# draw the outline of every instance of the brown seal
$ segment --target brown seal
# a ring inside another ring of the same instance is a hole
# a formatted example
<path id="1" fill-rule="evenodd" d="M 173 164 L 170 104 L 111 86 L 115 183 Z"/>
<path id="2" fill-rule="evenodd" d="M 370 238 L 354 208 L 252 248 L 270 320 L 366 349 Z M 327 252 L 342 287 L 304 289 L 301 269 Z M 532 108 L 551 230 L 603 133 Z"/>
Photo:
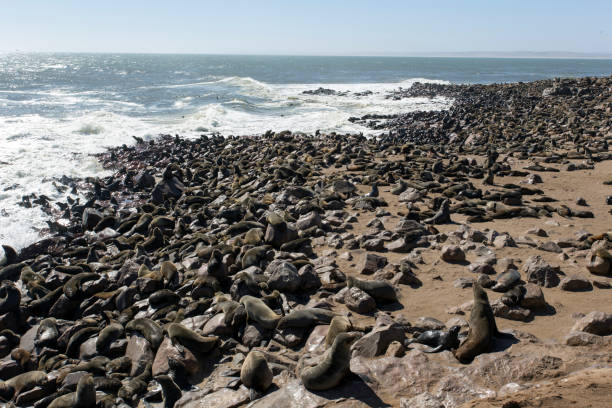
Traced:
<path id="1" fill-rule="evenodd" d="M 469 324 L 469 333 L 467 338 L 454 353 L 455 357 L 462 363 L 469 363 L 478 355 L 488 351 L 491 345 L 493 336 L 499 333 L 496 325 L 491 307 L 486 293 L 478 283 L 475 283 L 473 287 L 474 297 L 474 303 L 471 312 Z"/>

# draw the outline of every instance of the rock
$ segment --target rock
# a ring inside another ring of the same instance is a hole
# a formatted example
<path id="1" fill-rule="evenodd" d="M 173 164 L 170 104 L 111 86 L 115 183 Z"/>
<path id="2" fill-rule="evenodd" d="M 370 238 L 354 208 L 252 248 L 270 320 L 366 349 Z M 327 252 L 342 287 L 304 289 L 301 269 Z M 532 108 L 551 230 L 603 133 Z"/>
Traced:
<path id="1" fill-rule="evenodd" d="M 559 284 L 560 280 L 558 275 L 560 271 L 560 267 L 554 267 L 542 259 L 538 254 L 527 259 L 522 269 L 527 275 L 527 279 L 528 281 L 548 288 L 557 286 Z"/>
<path id="2" fill-rule="evenodd" d="M 404 330 L 398 325 L 385 325 L 383 326 L 375 327 L 371 332 L 366 334 L 355 342 L 352 347 L 352 357 L 360 356 L 372 358 L 384 354 L 389 346 L 394 340 L 404 344 L 405 335 Z"/>
<path id="3" fill-rule="evenodd" d="M 177 361 L 181 366 L 185 367 L 185 370 L 188 375 L 192 375 L 196 373 L 199 367 L 198 361 L 195 355 L 187 348 L 183 347 L 181 352 L 174 346 L 169 338 L 164 338 L 155 356 L 153 363 L 152 370 L 153 376 L 164 374 L 166 374 L 170 371 L 169 362 L 171 359 Z"/>
<path id="4" fill-rule="evenodd" d="M 402 253 L 406 253 L 415 248 L 415 243 L 407 240 L 403 237 L 402 237 L 385 245 L 386 249 L 391 252 Z"/>
<path id="5" fill-rule="evenodd" d="M 322 283 L 318 275 L 314 270 L 314 266 L 308 264 L 301 267 L 298 271 L 298 275 L 300 279 L 300 289 L 308 291 L 311 290 L 315 290 L 321 287 Z"/>
<path id="6" fill-rule="evenodd" d="M 155 180 L 154 176 L 150 174 L 147 170 L 141 170 L 134 178 L 134 182 L 138 187 L 143 188 L 149 188 L 154 186 L 155 184 Z"/>
<path id="7" fill-rule="evenodd" d="M 361 263 L 360 272 L 367 275 L 372 274 L 381 269 L 387 264 L 387 258 L 383 256 L 377 255 L 378 254 L 365 253 L 363 259 Z"/>
<path id="8" fill-rule="evenodd" d="M 226 323 L 226 313 L 219 313 L 214 316 L 208 320 L 202 329 L 202 336 L 211 336 L 215 335 L 222 336 L 228 336 L 232 334 L 233 330 L 231 326 Z"/>
<path id="9" fill-rule="evenodd" d="M 366 314 L 370 312 L 376 308 L 376 303 L 374 299 L 369 295 L 360 289 L 356 287 L 351 287 L 345 294 L 344 298 L 344 302 L 349 309 L 358 313 L 362 314 Z"/>
<path id="10" fill-rule="evenodd" d="M 493 241 L 493 244 L 495 248 L 499 249 L 507 247 L 515 247 L 517 246 L 515 241 L 514 240 L 510 235 L 506 234 L 500 234 L 502 235 L 498 235 Z"/>
<path id="11" fill-rule="evenodd" d="M 419 317 L 412 326 L 419 329 L 422 331 L 435 330 L 441 330 L 445 329 L 445 324 L 439 320 L 431 317 Z"/>
<path id="12" fill-rule="evenodd" d="M 345 180 L 337 180 L 332 183 L 332 190 L 337 193 L 344 194 L 350 194 L 356 191 L 357 189 L 355 185 Z"/>
<path id="13" fill-rule="evenodd" d="M 468 288 L 473 286 L 474 280 L 470 278 L 459 278 L 454 281 L 453 285 L 454 287 L 463 289 Z M 488 278 L 487 274 L 482 276 L 484 276 Z"/>
<path id="14" fill-rule="evenodd" d="M 603 343 L 603 337 L 598 335 L 593 334 L 581 331 L 572 331 L 565 337 L 565 344 L 569 346 L 579 346 L 602 345 Z"/>
<path id="15" fill-rule="evenodd" d="M 598 288 L 601 289 L 612 289 L 612 285 L 611 283 L 603 280 L 593 280 L 593 285 Z"/>
<path id="16" fill-rule="evenodd" d="M 447 262 L 452 263 L 461 262 L 465 261 L 465 254 L 463 250 L 459 246 L 455 245 L 446 245 L 442 247 L 441 254 L 441 259 Z"/>
<path id="17" fill-rule="evenodd" d="M 382 251 L 384 248 L 384 242 L 382 239 L 376 238 L 372 238 L 374 239 L 369 239 L 364 242 L 362 246 L 365 250 L 370 251 Z"/>
<path id="18" fill-rule="evenodd" d="M 270 274 L 268 281 L 268 285 L 270 289 L 275 289 L 281 292 L 287 292 L 291 293 L 297 291 L 300 287 L 301 280 L 297 270 L 294 265 L 288 262 L 274 260 L 266 269 L 266 273 Z"/>
<path id="19" fill-rule="evenodd" d="M 403 357 L 405 354 L 405 348 L 403 344 L 397 341 L 392 341 L 389 345 L 386 352 L 385 351 L 385 356 L 396 357 Z"/>
<path id="20" fill-rule="evenodd" d="M 260 345 L 264 339 L 264 329 L 259 326 L 260 325 L 254 324 L 248 324 L 245 328 L 242 338 L 242 342 L 245 346 L 250 348 L 255 347 Z"/>
<path id="21" fill-rule="evenodd" d="M 82 225 L 84 230 L 91 230 L 101 221 L 103 217 L 102 213 L 92 208 L 86 208 L 83 212 L 82 221 Z"/>
<path id="22" fill-rule="evenodd" d="M 572 328 L 572 331 L 581 331 L 601 336 L 612 335 L 612 314 L 610 314 L 598 311 L 593 311 L 588 314 L 576 322 Z"/>
<path id="23" fill-rule="evenodd" d="M 605 258 L 600 257 L 593 253 L 587 257 L 587 270 L 591 273 L 595 275 L 604 276 L 612 276 L 612 260 Z"/>
<path id="24" fill-rule="evenodd" d="M 593 286 L 589 280 L 579 276 L 567 276 L 561 280 L 560 285 L 560 289 L 567 291 L 585 291 L 592 290 Z"/>
<path id="25" fill-rule="evenodd" d="M 221 388 L 220 390 L 210 393 L 210 389 L 205 388 L 201 390 L 191 391 L 183 391 L 182 397 L 177 401 L 174 407 L 177 408 L 234 408 L 240 406 L 248 401 L 250 393 L 249 389 L 241 385 L 237 390 L 235 390 L 228 388 Z"/>
<path id="26" fill-rule="evenodd" d="M 559 246 L 559 245 L 554 242 L 550 241 L 546 241 L 548 242 L 543 243 L 538 246 L 538 249 L 549 252 L 558 253 L 562 253 L 563 251 Z"/>
<path id="27" fill-rule="evenodd" d="M 296 224 L 297 230 L 306 230 L 312 227 L 321 227 L 322 223 L 321 217 L 317 211 L 312 211 L 304 215 L 297 220 Z"/>
<path id="28" fill-rule="evenodd" d="M 318 393 L 316 394 L 309 391 L 303 386 L 299 380 L 294 379 L 289 381 L 280 388 L 251 403 L 248 408 L 290 407 L 293 408 L 319 408 L 324 406 L 328 403 L 333 402 L 325 398 Z"/>
<path id="29" fill-rule="evenodd" d="M 530 318 L 531 314 L 530 310 L 515 306 L 511 307 L 505 304 L 501 300 L 497 300 L 493 302 L 492 301 L 491 305 L 494 315 L 497 317 L 505 318 L 511 320 L 522 321 L 526 321 Z"/>
<path id="30" fill-rule="evenodd" d="M 139 335 L 132 335 L 129 339 L 125 355 L 132 361 L 131 376 L 133 377 L 141 374 L 144 370 L 147 364 L 152 363 L 154 358 L 153 352 L 149 343 L 145 338 Z"/>
<path id="31" fill-rule="evenodd" d="M 525 292 L 523 298 L 521 301 L 521 306 L 528 309 L 533 310 L 545 310 L 548 306 L 546 302 L 541 288 L 536 284 L 527 282 L 524 286 Z"/>
<path id="32" fill-rule="evenodd" d="M 446 408 L 442 401 L 442 400 L 427 392 L 425 392 L 409 399 L 403 397 L 400 401 L 400 408 Z"/>

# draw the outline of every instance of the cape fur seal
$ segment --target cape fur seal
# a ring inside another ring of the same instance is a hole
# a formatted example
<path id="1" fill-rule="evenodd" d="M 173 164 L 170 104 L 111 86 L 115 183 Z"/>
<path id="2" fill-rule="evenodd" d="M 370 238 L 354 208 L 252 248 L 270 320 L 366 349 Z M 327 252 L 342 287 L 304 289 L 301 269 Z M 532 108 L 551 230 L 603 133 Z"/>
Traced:
<path id="1" fill-rule="evenodd" d="M 249 352 L 242 365 L 240 374 L 240 378 L 243 384 L 247 387 L 262 392 L 267 390 L 272 383 L 273 375 L 268 365 L 265 355 L 262 352 L 255 350 Z"/>
<path id="2" fill-rule="evenodd" d="M 240 303 L 244 305 L 248 319 L 259 324 L 266 329 L 275 329 L 279 320 L 281 319 L 281 316 L 276 313 L 271 309 L 268 306 L 263 300 L 249 295 L 245 295 L 240 299 Z"/>
<path id="3" fill-rule="evenodd" d="M 309 390 L 325 390 L 336 387 L 349 371 L 350 355 L 350 344 L 359 336 L 355 333 L 341 333 L 336 336 L 330 349 L 326 351 L 321 360 L 317 365 L 303 369 L 299 375 L 305 387 Z"/>
<path id="4" fill-rule="evenodd" d="M 434 353 L 446 350 L 455 350 L 459 345 L 458 335 L 460 330 L 460 326 L 452 326 L 448 331 L 438 330 L 432 330 L 426 331 L 420 334 L 415 338 L 406 341 L 406 345 L 414 343 L 424 344 L 433 348 L 424 353 Z"/>
<path id="5" fill-rule="evenodd" d="M 473 287 L 474 299 L 474 303 L 471 312 L 469 324 L 469 333 L 467 338 L 454 353 L 455 357 L 462 363 L 469 363 L 478 355 L 488 351 L 491 345 L 493 336 L 499 335 L 492 310 L 486 293 L 478 283 L 475 283 Z"/>
<path id="6" fill-rule="evenodd" d="M 164 328 L 173 344 L 176 345 L 177 342 L 194 352 L 199 353 L 206 353 L 212 350 L 218 343 L 218 337 L 214 336 L 202 336 L 186 327 L 178 323 L 170 323 Z"/>
<path id="7" fill-rule="evenodd" d="M 157 323 L 150 319 L 144 318 L 139 318 L 131 321 L 126 325 L 126 329 L 132 331 L 137 331 L 141 333 L 149 342 L 154 350 L 158 348 L 161 343 L 163 339 L 163 330 Z"/>
<path id="8" fill-rule="evenodd" d="M 77 384 L 77 388 L 75 392 L 63 395 L 55 399 L 47 408 L 88 408 L 96 406 L 96 392 L 93 379 L 89 373 L 80 378 Z"/>
<path id="9" fill-rule="evenodd" d="M 397 301 L 397 294 L 394 287 L 389 282 L 381 280 L 362 280 L 348 275 L 347 280 L 347 287 L 356 287 L 364 291 L 378 302 L 393 302 Z"/>

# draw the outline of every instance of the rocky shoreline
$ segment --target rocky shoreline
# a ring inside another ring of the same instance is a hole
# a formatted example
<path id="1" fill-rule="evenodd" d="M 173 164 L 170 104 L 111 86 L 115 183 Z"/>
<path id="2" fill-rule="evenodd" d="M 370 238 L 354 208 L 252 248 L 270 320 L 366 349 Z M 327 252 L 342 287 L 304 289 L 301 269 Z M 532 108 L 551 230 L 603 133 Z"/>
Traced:
<path id="1" fill-rule="evenodd" d="M 609 406 L 612 343 L 612 230 L 612 77 L 553 80 L 503 85 L 453 85 L 421 84 L 389 94 L 389 98 L 446 96 L 456 101 L 448 111 L 415 112 L 393 117 L 368 116 L 351 120 L 385 132 L 376 138 L 335 134 L 307 136 L 287 131 L 246 138 L 202 137 L 192 141 L 168 135 L 111 149 L 97 157 L 105 168 L 115 171 L 111 177 L 84 180 L 60 179 L 57 187 L 85 192 L 86 199 L 54 204 L 39 197 L 24 198 L 24 205 L 42 205 L 54 218 L 51 236 L 18 252 L 6 247 L 0 265 L 0 398 L 10 405 L 44 407 L 117 406 L 236 407 L 240 406 L 349 407 L 569 406 L 586 398 L 593 407 Z M 589 381 L 592 387 L 565 386 Z"/>

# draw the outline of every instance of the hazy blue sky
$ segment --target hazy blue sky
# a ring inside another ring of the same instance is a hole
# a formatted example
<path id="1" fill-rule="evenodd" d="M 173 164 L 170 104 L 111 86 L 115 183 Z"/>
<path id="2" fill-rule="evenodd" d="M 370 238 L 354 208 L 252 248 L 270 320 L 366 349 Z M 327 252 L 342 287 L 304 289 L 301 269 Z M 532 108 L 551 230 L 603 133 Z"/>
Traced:
<path id="1" fill-rule="evenodd" d="M 76 0 L 0 0 L 0 51 L 47 51 L 140 52 L 359 55 L 397 54 L 474 51 L 567 51 L 591 53 L 612 53 L 612 0 L 597 1 L 535 0 L 414 1 L 388 0 L 365 1 L 355 0 L 252 0 L 248 1 L 226 0 L 209 1 L 107 0 L 92 1 Z"/>

